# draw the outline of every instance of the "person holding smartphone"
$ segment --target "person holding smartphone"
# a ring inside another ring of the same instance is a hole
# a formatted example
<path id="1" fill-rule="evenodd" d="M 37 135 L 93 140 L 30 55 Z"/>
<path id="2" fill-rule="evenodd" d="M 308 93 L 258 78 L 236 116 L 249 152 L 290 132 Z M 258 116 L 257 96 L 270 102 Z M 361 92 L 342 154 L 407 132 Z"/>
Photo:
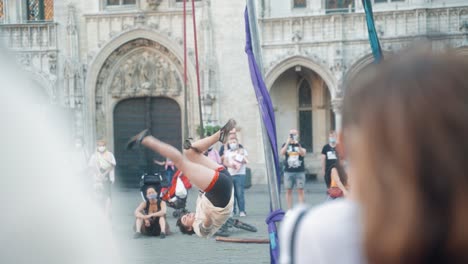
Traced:
<path id="1" fill-rule="evenodd" d="M 306 154 L 306 149 L 302 148 L 302 147 L 298 140 L 298 131 L 295 129 L 291 129 L 290 133 L 288 138 L 281 148 L 280 153 L 285 156 L 284 183 L 286 190 L 286 200 L 288 205 L 288 209 L 291 209 L 293 204 L 292 193 L 292 189 L 296 187 L 298 194 L 298 199 L 299 203 L 304 203 L 305 170 L 304 163 L 304 157 Z"/>

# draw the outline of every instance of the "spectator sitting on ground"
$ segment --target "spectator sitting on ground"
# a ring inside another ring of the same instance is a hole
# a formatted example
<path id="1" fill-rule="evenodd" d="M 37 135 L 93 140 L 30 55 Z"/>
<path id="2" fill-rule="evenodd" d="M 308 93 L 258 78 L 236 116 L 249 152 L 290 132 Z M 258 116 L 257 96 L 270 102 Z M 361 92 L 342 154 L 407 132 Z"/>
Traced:
<path id="1" fill-rule="evenodd" d="M 166 203 L 158 198 L 158 194 L 154 187 L 148 187 L 146 191 L 146 196 L 147 200 L 140 203 L 140 204 L 136 209 L 134 214 L 136 218 L 135 229 L 135 238 L 139 238 L 143 235 L 150 236 L 160 236 L 161 239 L 164 239 L 166 235 L 166 221 L 165 217 L 166 213 Z"/>

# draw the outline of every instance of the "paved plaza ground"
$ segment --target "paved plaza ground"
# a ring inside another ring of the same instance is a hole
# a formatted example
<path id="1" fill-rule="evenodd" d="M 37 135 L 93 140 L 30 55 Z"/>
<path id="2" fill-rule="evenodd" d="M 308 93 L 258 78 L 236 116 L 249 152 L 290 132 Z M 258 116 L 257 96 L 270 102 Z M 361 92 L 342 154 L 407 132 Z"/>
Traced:
<path id="1" fill-rule="evenodd" d="M 162 240 L 158 237 L 145 237 L 133 240 L 133 232 L 131 227 L 134 221 L 133 211 L 142 199 L 138 189 L 131 189 L 115 188 L 113 195 L 114 206 L 113 223 L 113 228 L 118 247 L 125 264 L 168 263 L 174 264 L 181 263 L 269 263 L 269 244 L 246 244 L 219 242 L 215 241 L 214 238 L 208 239 L 199 238 L 195 235 L 189 236 L 181 234 L 175 224 L 177 219 L 172 216 L 173 208 L 169 209 L 167 218 L 173 234 Z M 255 225 L 259 231 L 255 233 L 233 228 L 230 237 L 255 238 L 267 238 L 267 227 L 265 219 L 269 211 L 269 194 L 267 185 L 255 185 L 245 191 L 247 217 L 241 218 L 244 222 Z M 319 204 L 325 200 L 325 188 L 324 183 L 314 182 L 307 182 L 306 187 L 306 202 L 311 205 Z M 194 210 L 197 192 L 195 187 L 189 193 L 187 209 Z M 286 206 L 284 189 L 281 193 L 282 207 Z M 295 193 L 295 202 L 297 197 Z"/>

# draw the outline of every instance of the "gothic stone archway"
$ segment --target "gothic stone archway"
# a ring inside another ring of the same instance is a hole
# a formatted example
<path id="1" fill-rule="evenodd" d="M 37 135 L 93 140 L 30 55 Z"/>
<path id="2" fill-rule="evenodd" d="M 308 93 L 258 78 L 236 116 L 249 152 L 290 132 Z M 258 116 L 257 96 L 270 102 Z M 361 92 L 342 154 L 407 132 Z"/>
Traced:
<path id="1" fill-rule="evenodd" d="M 97 78 L 95 94 L 95 125 L 96 129 L 95 133 L 97 138 L 107 138 L 111 147 L 113 144 L 113 117 L 112 119 L 113 108 L 121 99 L 140 97 L 154 97 L 158 96 L 169 97 L 173 99 L 181 106 L 183 105 L 184 97 L 182 90 L 182 80 L 180 72 L 182 72 L 182 64 L 173 53 L 168 50 L 168 48 L 154 41 L 142 38 L 138 38 L 122 45 L 112 52 L 108 57 L 100 70 Z"/>

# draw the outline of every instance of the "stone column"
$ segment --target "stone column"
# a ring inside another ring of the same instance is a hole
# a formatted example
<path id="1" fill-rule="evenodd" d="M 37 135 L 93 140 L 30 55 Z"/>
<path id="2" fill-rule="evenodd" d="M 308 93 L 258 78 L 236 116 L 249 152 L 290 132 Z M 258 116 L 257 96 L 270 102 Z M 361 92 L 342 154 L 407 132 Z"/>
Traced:
<path id="1" fill-rule="evenodd" d="M 332 108 L 335 115 L 335 125 L 336 131 L 340 131 L 341 130 L 342 118 L 342 109 L 343 99 L 341 98 L 336 98 L 332 100 Z"/>

